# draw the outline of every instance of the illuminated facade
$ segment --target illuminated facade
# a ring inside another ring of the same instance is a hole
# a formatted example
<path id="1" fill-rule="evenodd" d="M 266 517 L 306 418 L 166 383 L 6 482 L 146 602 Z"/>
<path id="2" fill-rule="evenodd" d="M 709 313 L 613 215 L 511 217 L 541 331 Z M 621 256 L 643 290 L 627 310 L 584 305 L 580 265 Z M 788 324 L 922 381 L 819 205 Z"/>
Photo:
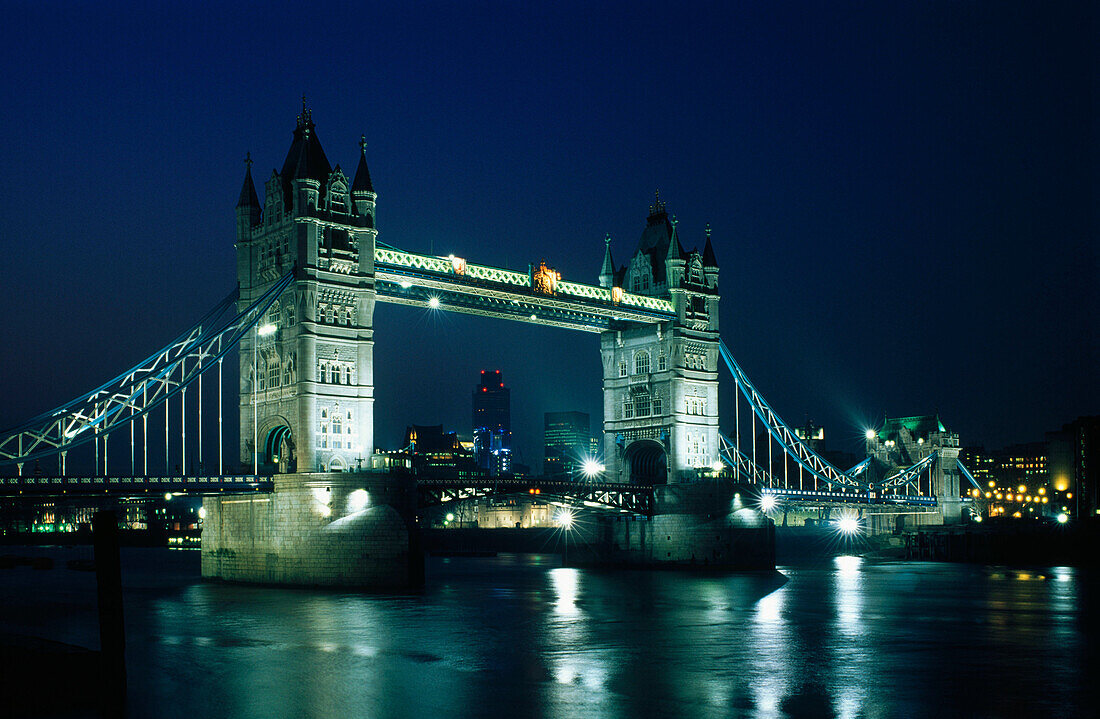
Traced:
<path id="1" fill-rule="evenodd" d="M 373 340 L 375 228 L 375 195 L 366 162 L 364 141 L 360 141 L 360 155 L 354 179 L 349 179 L 338 165 L 332 168 L 318 139 L 310 111 L 303 105 L 282 170 L 273 172 L 265 183 L 263 204 L 257 195 L 249 164 L 237 208 L 237 262 L 241 309 L 245 308 L 288 271 L 295 270 L 295 283 L 273 306 L 260 328 L 243 336 L 240 345 L 241 464 L 276 472 L 350 470 L 369 463 L 373 452 Z"/>
<path id="2" fill-rule="evenodd" d="M 608 238 L 599 282 L 603 287 L 646 296 L 670 299 L 676 315 L 672 320 L 643 326 L 615 327 L 601 334 L 604 398 L 603 456 L 608 479 L 645 485 L 675 483 L 696 477 L 699 469 L 711 466 L 718 454 L 718 414 L 719 310 L 718 268 L 707 228 L 704 251 L 685 251 L 664 203 L 658 197 L 650 208 L 645 230 L 628 264 L 615 269 Z"/>

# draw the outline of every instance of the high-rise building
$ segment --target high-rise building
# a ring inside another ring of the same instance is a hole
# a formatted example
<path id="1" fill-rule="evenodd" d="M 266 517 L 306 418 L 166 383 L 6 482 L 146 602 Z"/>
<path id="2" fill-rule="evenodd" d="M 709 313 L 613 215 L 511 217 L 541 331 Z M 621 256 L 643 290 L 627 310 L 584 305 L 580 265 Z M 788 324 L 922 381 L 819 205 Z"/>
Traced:
<path id="1" fill-rule="evenodd" d="M 592 440 L 590 434 L 590 416 L 583 412 L 574 411 L 570 412 L 549 412 L 544 414 L 544 467 L 543 471 L 546 476 L 574 476 L 581 468 L 585 460 L 591 457 Z"/>
<path id="2" fill-rule="evenodd" d="M 479 383 L 474 389 L 472 398 L 473 416 L 474 453 L 476 466 L 492 475 L 509 473 L 511 468 L 510 390 L 504 384 L 501 370 L 481 370 Z"/>
<path id="3" fill-rule="evenodd" d="M 1048 457 L 1048 469 L 1053 490 L 1066 507 L 1080 517 L 1095 517 L 1100 511 L 1100 420 L 1100 416 L 1083 416 L 1064 426 L 1060 431 L 1047 433 Z"/>

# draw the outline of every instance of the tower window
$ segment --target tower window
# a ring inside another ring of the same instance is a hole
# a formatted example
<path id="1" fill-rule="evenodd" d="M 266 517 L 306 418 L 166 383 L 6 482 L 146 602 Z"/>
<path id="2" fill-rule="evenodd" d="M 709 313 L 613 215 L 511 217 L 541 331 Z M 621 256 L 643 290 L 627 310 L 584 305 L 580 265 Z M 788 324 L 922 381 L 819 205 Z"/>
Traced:
<path id="1" fill-rule="evenodd" d="M 665 371 L 667 368 L 667 357 L 662 350 L 659 354 L 657 358 L 657 371 Z"/>
<path id="2" fill-rule="evenodd" d="M 650 371 L 650 358 L 648 352 L 642 351 L 636 354 L 634 358 L 634 370 L 635 374 L 648 374 Z"/>
<path id="3" fill-rule="evenodd" d="M 620 361 L 618 368 L 619 372 L 618 373 L 619 377 L 627 377 L 627 365 L 625 361 Z"/>
<path id="4" fill-rule="evenodd" d="M 625 398 L 623 405 L 623 419 L 632 419 L 634 416 L 634 405 L 631 398 Z"/>

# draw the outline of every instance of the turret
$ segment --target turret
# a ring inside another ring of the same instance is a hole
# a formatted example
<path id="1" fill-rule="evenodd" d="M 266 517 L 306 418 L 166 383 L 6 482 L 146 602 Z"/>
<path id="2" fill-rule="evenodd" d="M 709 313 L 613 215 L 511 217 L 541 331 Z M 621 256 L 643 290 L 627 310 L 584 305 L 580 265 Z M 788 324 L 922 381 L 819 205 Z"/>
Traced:
<path id="1" fill-rule="evenodd" d="M 238 202 L 236 206 L 237 230 L 237 242 L 249 241 L 251 234 L 251 228 L 259 224 L 261 220 L 261 208 L 252 177 L 251 172 L 252 161 L 249 152 L 245 159 L 246 169 L 246 174 Z"/>
<path id="2" fill-rule="evenodd" d="M 352 186 L 352 198 L 357 214 L 364 218 L 367 227 L 374 228 L 374 222 L 376 194 L 373 187 L 365 155 L 367 143 L 364 134 L 360 141 L 361 153 Z"/>
<path id="3" fill-rule="evenodd" d="M 706 240 L 702 259 L 705 279 L 708 287 L 713 288 L 717 287 L 718 275 L 718 267 L 711 240 L 711 228 L 708 222 L 705 229 Z"/>

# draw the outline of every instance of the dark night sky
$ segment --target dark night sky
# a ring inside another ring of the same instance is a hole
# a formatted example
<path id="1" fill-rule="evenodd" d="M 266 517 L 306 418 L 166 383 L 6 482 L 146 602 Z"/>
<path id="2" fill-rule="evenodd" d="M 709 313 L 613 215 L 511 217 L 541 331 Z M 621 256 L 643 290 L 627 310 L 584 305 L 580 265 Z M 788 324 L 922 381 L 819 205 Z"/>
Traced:
<path id="1" fill-rule="evenodd" d="M 48 3 L 5 3 L 0 59 L 5 84 L 0 229 L 5 270 L 0 425 L 7 426 L 88 390 L 138 360 L 196 318 L 235 285 L 234 214 L 246 150 L 254 154 L 258 182 L 283 162 L 303 92 L 330 160 L 353 169 L 359 135 L 366 132 L 382 240 L 403 248 L 519 268 L 544 257 L 568 279 L 595 283 L 607 231 L 620 264 L 633 251 L 658 186 L 690 248 L 710 221 L 721 270 L 723 338 L 772 405 L 793 423 L 810 416 L 825 424 L 835 448 L 847 449 L 875 417 L 938 411 L 963 442 L 996 446 L 1035 439 L 1079 415 L 1100 412 L 1098 329 L 1096 26 L 1090 3 L 771 3 L 744 5 L 555 3 L 534 12 L 512 3 L 400 3 L 401 8 L 264 3 L 250 9 Z M 580 409 L 600 417 L 598 342 L 593 335 L 380 305 L 376 314 L 377 444 L 396 447 L 406 423 L 439 423 L 469 433 L 471 393 L 479 368 L 502 368 L 512 389 L 514 432 L 527 462 L 540 460 L 542 411 Z M 724 424 L 732 422 L 730 381 L 722 395 Z"/>

